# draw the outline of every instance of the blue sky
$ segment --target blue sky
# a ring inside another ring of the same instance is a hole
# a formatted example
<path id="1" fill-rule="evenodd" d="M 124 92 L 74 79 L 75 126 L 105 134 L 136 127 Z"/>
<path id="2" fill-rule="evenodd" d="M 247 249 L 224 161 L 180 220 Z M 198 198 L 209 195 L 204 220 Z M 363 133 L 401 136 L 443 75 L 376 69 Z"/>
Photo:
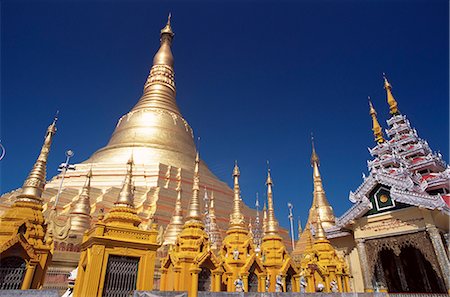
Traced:
<path id="1" fill-rule="evenodd" d="M 312 197 L 312 170 L 310 166 L 310 133 L 314 132 L 326 193 L 338 216 L 351 206 L 347 194 L 360 184 L 362 172 L 367 172 L 366 160 L 370 158 L 367 147 L 374 145 L 366 96 L 371 96 L 384 128 L 388 113 L 381 73 L 387 73 L 400 108 L 423 138 L 448 161 L 449 136 L 449 10 L 447 1 L 300 1 L 296 2 L 144 1 L 52 1 L 1 1 L 1 142 L 7 149 L 7 156 L 1 162 L 1 193 L 20 187 L 37 156 L 45 131 L 56 110 L 60 110 L 60 119 L 48 166 L 48 177 L 55 175 L 58 164 L 64 161 L 64 151 L 70 147 L 76 154 L 73 161 L 80 162 L 107 143 L 119 117 L 128 111 L 139 98 L 155 52 L 159 45 L 159 33 L 170 10 L 175 37 L 173 46 L 177 88 L 177 101 L 181 111 L 201 140 L 201 155 L 215 174 L 230 185 L 234 159 L 238 160 L 241 170 L 241 187 L 244 201 L 253 205 L 256 191 L 264 198 L 267 160 L 271 163 L 277 217 L 281 225 L 288 227 L 287 201 L 294 203 L 294 215 L 305 221 Z"/>

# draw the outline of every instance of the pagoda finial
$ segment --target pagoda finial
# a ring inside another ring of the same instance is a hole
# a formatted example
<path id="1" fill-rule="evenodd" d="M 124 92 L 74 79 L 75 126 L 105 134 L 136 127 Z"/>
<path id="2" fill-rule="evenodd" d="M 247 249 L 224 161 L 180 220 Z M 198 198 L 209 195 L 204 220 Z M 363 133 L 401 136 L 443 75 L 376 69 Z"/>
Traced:
<path id="1" fill-rule="evenodd" d="M 325 233 L 324 228 L 323 230 L 322 222 L 319 215 L 318 217 L 317 215 L 317 219 L 315 237 L 316 240 L 325 240 L 327 239 Z M 316 206 L 316 212 L 319 210 L 317 204 Z"/>
<path id="2" fill-rule="evenodd" d="M 334 224 L 335 218 L 333 211 L 326 197 L 319 168 L 319 158 L 315 150 L 315 146 L 313 144 L 312 151 L 311 164 L 313 168 L 313 184 L 314 188 L 313 195 L 313 202 L 310 213 L 310 218 L 308 218 L 308 222 L 317 220 L 317 217 L 322 216 L 321 220 L 326 222 L 327 225 Z M 313 209 L 316 205 L 316 210 Z"/>
<path id="3" fill-rule="evenodd" d="M 70 222 L 71 226 L 70 231 L 71 233 L 76 232 L 82 234 L 88 229 L 90 228 L 91 218 L 90 211 L 91 213 L 90 198 L 90 187 L 92 175 L 92 167 L 88 172 L 86 176 L 86 181 L 79 196 L 79 197 L 72 207 L 70 212 L 71 220 Z"/>
<path id="4" fill-rule="evenodd" d="M 369 105 L 370 109 L 369 115 L 370 114 L 372 118 L 373 126 L 372 130 L 374 134 L 375 141 L 378 143 L 383 143 L 385 140 L 383 136 L 382 128 L 381 127 L 378 121 L 377 116 L 376 110 L 374 108 L 371 101 L 370 96 L 368 97 L 369 101 Z"/>
<path id="5" fill-rule="evenodd" d="M 266 182 L 267 188 L 268 209 L 267 210 L 267 227 L 266 234 L 272 235 L 276 235 L 278 232 L 278 222 L 276 221 L 274 212 L 273 193 L 272 188 L 273 184 L 270 172 L 270 168 L 269 168 Z"/>
<path id="6" fill-rule="evenodd" d="M 212 190 L 211 195 L 209 208 L 210 226 L 210 240 L 212 245 L 211 249 L 217 249 L 220 247 L 222 239 L 221 236 L 221 232 L 218 226 L 216 221 L 215 208 L 215 202 L 214 193 Z"/>
<path id="7" fill-rule="evenodd" d="M 118 198 L 113 207 L 106 215 L 104 221 L 106 223 L 131 225 L 137 228 L 141 221 L 140 217 L 137 215 L 137 211 L 134 204 L 134 194 L 133 171 L 133 167 L 134 163 L 133 158 L 132 153 L 127 163 L 127 170 L 124 182 Z"/>
<path id="8" fill-rule="evenodd" d="M 177 188 L 176 186 L 177 195 L 174 213 L 166 229 L 164 236 L 164 240 L 163 245 L 172 245 L 176 243 L 176 239 L 178 235 L 181 231 L 183 226 L 182 205 L 181 201 L 182 197 L 181 176 L 181 169 L 179 167 L 177 177 Z"/>
<path id="9" fill-rule="evenodd" d="M 233 210 L 231 215 L 230 216 L 230 228 L 237 228 L 244 229 L 245 227 L 245 223 L 243 214 L 241 212 L 241 194 L 240 190 L 239 181 L 240 171 L 238 166 L 237 161 L 235 161 L 235 165 L 233 171 L 234 189 Z"/>
<path id="10" fill-rule="evenodd" d="M 171 27 L 171 13 L 169 13 L 167 22 L 165 26 L 161 31 L 161 39 L 165 33 L 166 34 L 170 35 L 170 37 L 173 37 L 174 35 L 173 31 Z"/>
<path id="11" fill-rule="evenodd" d="M 57 113 L 52 123 L 48 126 L 44 140 L 44 143 L 42 147 L 39 155 L 33 167 L 24 183 L 22 187 L 22 193 L 17 197 L 17 201 L 26 202 L 32 202 L 42 204 L 42 200 L 41 197 L 44 190 L 44 186 L 46 182 L 46 168 L 48 157 L 54 134 L 56 133 L 56 123 L 58 119 L 58 113 Z"/>
<path id="12" fill-rule="evenodd" d="M 392 87 L 390 83 L 388 81 L 385 73 L 383 73 L 384 83 L 384 89 L 386 90 L 387 94 L 387 101 L 389 105 L 390 109 L 390 113 L 391 115 L 395 115 L 399 114 L 398 105 L 392 93 Z"/>
<path id="13" fill-rule="evenodd" d="M 75 202 L 73 207 L 70 213 L 73 214 L 79 214 L 90 215 L 90 209 L 91 211 L 90 202 L 90 186 L 92 174 L 92 169 L 90 169 L 87 174 L 85 183 L 83 187 L 80 195 L 77 201 Z"/>
<path id="14" fill-rule="evenodd" d="M 120 192 L 118 200 L 115 202 L 115 206 L 120 206 L 134 208 L 134 185 L 132 179 L 134 162 L 133 161 L 133 155 L 131 155 L 127 163 L 127 171 L 124 183 Z"/>
<path id="15" fill-rule="evenodd" d="M 265 236 L 267 229 L 267 211 L 266 202 L 264 202 L 263 207 L 263 232 Z"/>
<path id="16" fill-rule="evenodd" d="M 199 190 L 200 192 L 199 183 L 200 183 L 199 176 L 199 162 L 200 164 L 199 152 L 197 151 L 195 160 L 194 173 L 193 179 L 192 196 L 189 204 L 188 211 L 187 220 L 192 221 L 201 222 L 200 208 L 199 199 Z"/>
<path id="17" fill-rule="evenodd" d="M 320 161 L 315 149 L 315 146 L 313 133 L 311 133 L 311 140 L 312 150 L 311 161 L 311 165 L 314 166 L 314 163 L 318 163 L 316 164 L 319 165 Z"/>

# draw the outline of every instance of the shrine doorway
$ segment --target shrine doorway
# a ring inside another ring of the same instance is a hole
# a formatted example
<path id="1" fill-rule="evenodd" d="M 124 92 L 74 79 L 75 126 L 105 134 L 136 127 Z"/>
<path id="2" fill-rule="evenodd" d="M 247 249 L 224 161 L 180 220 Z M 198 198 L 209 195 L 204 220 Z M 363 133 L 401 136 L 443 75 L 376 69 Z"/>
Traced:
<path id="1" fill-rule="evenodd" d="M 258 292 L 258 277 L 256 273 L 255 272 L 256 268 L 256 264 L 254 262 L 249 271 L 248 280 L 248 288 L 247 292 Z"/>
<path id="2" fill-rule="evenodd" d="M 293 292 L 293 276 L 296 274 L 293 268 L 291 267 L 290 266 L 286 274 L 285 281 L 285 292 Z"/>
<path id="3" fill-rule="evenodd" d="M 375 279 L 374 284 L 376 288 L 382 286 L 387 288 L 388 292 L 393 293 L 407 292 L 414 293 L 446 293 L 445 287 L 442 279 L 438 273 L 434 270 L 430 262 L 424 256 L 420 250 L 411 246 L 405 246 L 400 249 L 399 255 L 396 255 L 392 249 L 382 249 L 378 254 L 378 260 L 375 269 Z"/>
<path id="4" fill-rule="evenodd" d="M 198 276 L 198 291 L 207 291 L 207 292 L 211 291 L 211 279 L 212 281 L 211 273 L 210 269 L 206 267 L 201 267 L 201 270 Z"/>

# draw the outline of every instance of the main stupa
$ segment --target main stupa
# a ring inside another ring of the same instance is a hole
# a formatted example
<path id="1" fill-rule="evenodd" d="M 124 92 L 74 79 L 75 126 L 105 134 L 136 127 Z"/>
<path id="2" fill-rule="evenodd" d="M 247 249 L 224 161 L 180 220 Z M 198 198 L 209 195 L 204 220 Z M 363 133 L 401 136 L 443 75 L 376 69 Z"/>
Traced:
<path id="1" fill-rule="evenodd" d="M 111 208 L 119 193 L 127 170 L 127 162 L 132 154 L 134 160 L 133 177 L 135 188 L 135 202 L 139 216 L 143 219 L 142 228 L 147 228 L 152 219 L 164 228 L 168 224 L 173 214 L 178 194 L 181 190 L 181 208 L 186 209 L 191 193 L 196 151 L 192 129 L 180 112 L 176 102 L 176 86 L 174 76 L 174 59 L 171 49 L 174 36 L 169 18 L 167 23 L 160 33 L 160 46 L 153 59 L 153 65 L 145 83 L 142 96 L 131 110 L 120 118 L 107 145 L 96 151 L 88 160 L 75 165 L 75 170 L 66 173 L 57 208 L 59 222 L 68 216 L 72 205 L 81 194 L 88 172 L 92 170 L 90 182 L 90 193 L 91 215 L 94 223 L 99 212 L 106 211 Z M 226 230 L 229 216 L 231 210 L 229 206 L 233 198 L 233 192 L 226 183 L 222 182 L 210 171 L 205 163 L 200 161 L 200 178 L 201 198 L 205 191 L 214 192 L 217 222 L 221 230 Z M 47 183 L 43 194 L 44 204 L 44 214 L 49 213 L 55 202 L 62 176 L 58 174 Z M 21 190 L 19 189 L 5 194 L 1 197 L 0 214 L 12 203 Z M 246 217 L 253 216 L 254 212 L 244 205 L 243 212 Z M 230 181 L 232 167 L 230 163 Z"/>

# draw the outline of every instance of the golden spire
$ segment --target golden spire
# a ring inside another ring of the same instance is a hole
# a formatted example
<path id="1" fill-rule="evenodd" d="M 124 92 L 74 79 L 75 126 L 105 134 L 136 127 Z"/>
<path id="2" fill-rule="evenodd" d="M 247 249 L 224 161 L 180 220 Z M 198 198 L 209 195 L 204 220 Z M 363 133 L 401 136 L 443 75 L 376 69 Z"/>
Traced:
<path id="1" fill-rule="evenodd" d="M 135 164 L 169 164 L 173 167 L 191 170 L 196 150 L 193 138 L 193 132 L 187 121 L 183 118 L 177 106 L 176 99 L 176 87 L 174 75 L 174 59 L 171 49 L 172 41 L 174 36 L 170 16 L 167 23 L 161 31 L 160 46 L 154 57 L 151 69 L 143 88 L 143 94 L 132 110 L 121 117 L 107 145 L 97 151 L 83 163 L 119 164 L 123 165 L 127 162 L 128 154 L 131 148 L 135 148 L 134 154 Z M 213 174 L 205 167 L 205 175 L 214 178 Z"/>
<path id="2" fill-rule="evenodd" d="M 383 72 L 384 84 L 384 89 L 386 90 L 387 94 L 387 101 L 389 105 L 390 109 L 390 114 L 395 115 L 399 114 L 397 103 L 392 93 L 392 87 L 390 83 L 389 83 L 385 74 Z"/>
<path id="3" fill-rule="evenodd" d="M 298 219 L 298 238 L 299 240 L 303 231 L 302 228 L 301 221 L 302 220 Z"/>
<path id="4" fill-rule="evenodd" d="M 382 128 L 381 127 L 377 119 L 377 115 L 376 110 L 375 111 L 369 96 L 368 100 L 369 99 L 370 114 L 372 118 L 373 123 L 373 127 L 372 130 L 374 134 L 375 140 L 378 143 L 383 143 L 385 140 L 383 136 Z"/>
<path id="5" fill-rule="evenodd" d="M 320 216 L 317 216 L 316 228 L 315 233 L 315 239 L 318 240 L 325 240 L 327 239 L 325 233 L 324 228 L 323 230 L 322 222 L 320 218 Z M 316 211 L 318 211 L 318 207 L 316 204 Z"/>
<path id="6" fill-rule="evenodd" d="M 239 183 L 239 179 L 240 173 L 238 165 L 236 160 L 233 172 L 234 186 L 234 190 L 233 209 L 232 213 L 230 215 L 230 228 L 234 228 L 245 229 L 245 223 L 244 218 L 241 212 L 241 195 Z"/>
<path id="7" fill-rule="evenodd" d="M 318 216 L 320 216 L 320 220 L 324 222 L 326 227 L 328 227 L 335 224 L 335 218 L 332 207 L 330 205 L 326 197 L 321 177 L 319 170 L 319 158 L 315 150 L 314 139 L 312 136 L 312 149 L 311 164 L 313 168 L 313 182 L 314 186 L 313 197 L 313 206 L 310 211 L 310 216 L 308 219 L 308 224 L 311 220 L 316 221 Z M 317 205 L 316 209 L 312 208 Z"/>
<path id="8" fill-rule="evenodd" d="M 278 234 L 278 223 L 276 219 L 275 220 L 274 208 L 273 197 L 272 186 L 273 184 L 272 179 L 270 173 L 270 169 L 268 169 L 268 173 L 266 182 L 267 188 L 268 210 L 267 221 L 266 234 L 270 235 L 274 235 Z"/>
<path id="9" fill-rule="evenodd" d="M 110 211 L 105 217 L 104 222 L 107 223 L 132 225 L 136 227 L 142 222 L 137 213 L 136 209 L 134 205 L 134 184 L 132 179 L 133 161 L 133 156 L 131 156 L 127 163 L 127 171 L 124 183 L 120 192 L 118 198 L 113 207 Z"/>
<path id="10" fill-rule="evenodd" d="M 125 179 L 125 181 L 122 188 L 118 199 L 115 203 L 115 206 L 127 207 L 134 208 L 134 185 L 132 181 L 133 159 L 132 155 L 127 163 L 127 171 Z"/>
<path id="11" fill-rule="evenodd" d="M 212 244 L 211 248 L 214 249 L 219 249 L 221 244 L 222 239 L 221 237 L 221 233 L 216 221 L 215 208 L 215 202 L 214 193 L 212 190 L 211 195 L 209 208 L 210 228 L 209 232 L 210 234 L 210 240 Z"/>
<path id="12" fill-rule="evenodd" d="M 263 207 L 263 234 L 265 235 L 267 231 L 267 211 L 266 202 L 264 202 Z"/>
<path id="13" fill-rule="evenodd" d="M 199 183 L 199 161 L 200 163 L 199 154 L 197 150 L 195 161 L 195 164 L 193 181 L 192 196 L 189 204 L 188 211 L 187 219 L 188 221 L 192 221 L 201 222 L 200 208 L 199 199 L 199 190 L 200 192 Z"/>
<path id="14" fill-rule="evenodd" d="M 85 184 L 82 189 L 81 193 L 79 197 L 72 207 L 70 214 L 71 220 L 71 224 L 70 233 L 75 232 L 83 234 L 86 230 L 90 228 L 91 218 L 90 211 L 91 213 L 90 198 L 90 185 L 92 174 L 92 170 L 91 168 L 86 176 L 86 180 Z"/>
<path id="15" fill-rule="evenodd" d="M 181 197 L 182 199 L 181 176 L 181 169 L 178 169 L 177 180 L 177 185 L 176 192 L 177 190 L 177 195 L 174 213 L 166 229 L 164 237 L 164 241 L 163 245 L 175 244 L 177 236 L 181 232 L 183 224 L 182 208 Z"/>
<path id="16" fill-rule="evenodd" d="M 171 38 L 172 36 L 173 38 L 174 34 L 171 27 L 171 13 L 169 13 L 168 18 L 166 25 L 161 31 L 161 38 L 165 35 L 163 34 L 168 34 Z"/>
<path id="17" fill-rule="evenodd" d="M 153 59 L 153 65 L 147 80 L 144 86 L 144 92 L 138 103 L 135 106 L 132 111 L 141 109 L 156 108 L 164 109 L 179 114 L 180 113 L 176 104 L 176 90 L 174 76 L 174 58 L 171 50 L 171 46 L 174 35 L 171 25 L 171 14 L 169 14 L 167 23 L 161 31 L 160 38 L 160 47 Z"/>
<path id="18" fill-rule="evenodd" d="M 46 182 L 46 167 L 48 156 L 50 149 L 53 137 L 56 132 L 57 115 L 54 119 L 47 129 L 47 130 L 43 145 L 37 160 L 34 165 L 23 185 L 21 194 L 18 196 L 16 201 L 25 202 L 32 202 L 42 204 L 41 196 Z"/>
<path id="19" fill-rule="evenodd" d="M 209 209 L 209 214 L 211 219 L 211 223 L 214 218 L 215 221 L 216 217 L 215 212 L 214 197 L 214 193 L 212 190 L 211 195 Z"/>

